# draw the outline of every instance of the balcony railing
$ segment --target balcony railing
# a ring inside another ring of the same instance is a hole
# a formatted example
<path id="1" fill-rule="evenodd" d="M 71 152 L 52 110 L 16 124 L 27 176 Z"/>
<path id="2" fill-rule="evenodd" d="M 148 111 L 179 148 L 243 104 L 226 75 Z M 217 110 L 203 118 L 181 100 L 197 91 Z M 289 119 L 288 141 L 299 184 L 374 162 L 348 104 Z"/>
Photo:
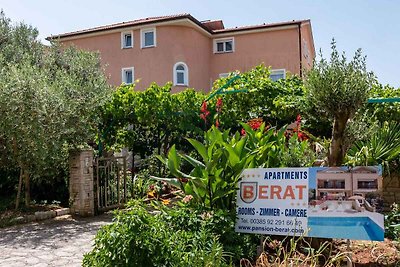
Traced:
<path id="1" fill-rule="evenodd" d="M 318 189 L 345 189 L 345 185 L 318 185 Z"/>

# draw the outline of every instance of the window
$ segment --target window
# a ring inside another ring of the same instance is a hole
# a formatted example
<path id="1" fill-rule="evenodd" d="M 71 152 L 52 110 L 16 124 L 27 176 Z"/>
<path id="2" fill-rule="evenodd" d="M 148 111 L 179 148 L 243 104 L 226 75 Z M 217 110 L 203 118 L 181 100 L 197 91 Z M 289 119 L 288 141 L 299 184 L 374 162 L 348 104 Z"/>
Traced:
<path id="1" fill-rule="evenodd" d="M 280 79 L 284 79 L 286 78 L 286 74 L 285 69 L 277 69 L 275 70 L 271 70 L 270 75 L 271 80 L 274 81 L 278 81 Z"/>
<path id="2" fill-rule="evenodd" d="M 179 62 L 175 64 L 173 70 L 173 82 L 176 87 L 176 85 L 183 86 L 187 86 L 189 85 L 188 72 L 188 68 L 186 64 L 182 62 Z"/>
<path id="3" fill-rule="evenodd" d="M 125 32 L 121 33 L 121 47 L 122 49 L 127 48 L 132 48 L 133 46 L 133 35 L 132 31 L 130 32 Z"/>
<path id="4" fill-rule="evenodd" d="M 132 84 L 134 80 L 134 68 L 132 67 L 128 68 L 123 68 L 122 71 L 122 83 L 127 84 Z"/>
<path id="5" fill-rule="evenodd" d="M 318 188 L 321 189 L 345 189 L 345 180 L 339 180 L 323 181 L 319 180 L 318 183 Z"/>
<path id="6" fill-rule="evenodd" d="M 219 76 L 219 78 L 227 78 L 229 75 L 229 73 L 220 73 Z"/>
<path id="7" fill-rule="evenodd" d="M 377 189 L 378 187 L 377 180 L 366 180 L 364 181 L 358 181 L 357 185 L 358 189 Z"/>
<path id="8" fill-rule="evenodd" d="M 155 28 L 150 28 L 152 29 L 142 29 L 141 32 L 141 48 L 154 47 L 156 46 L 156 32 Z"/>
<path id="9" fill-rule="evenodd" d="M 230 38 L 218 39 L 214 40 L 214 53 L 223 53 L 234 52 L 234 38 L 232 37 Z"/>

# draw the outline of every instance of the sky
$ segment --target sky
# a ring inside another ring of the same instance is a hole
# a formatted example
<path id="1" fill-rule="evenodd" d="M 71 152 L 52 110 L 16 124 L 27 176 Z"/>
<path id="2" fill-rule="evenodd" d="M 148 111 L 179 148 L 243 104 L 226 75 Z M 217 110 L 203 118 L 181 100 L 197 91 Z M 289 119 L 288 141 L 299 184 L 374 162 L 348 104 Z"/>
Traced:
<path id="1" fill-rule="evenodd" d="M 331 39 L 335 38 L 338 50 L 346 53 L 347 57 L 351 58 L 359 47 L 367 57 L 367 65 L 369 70 L 374 72 L 380 83 L 400 88 L 400 21 L 397 17 L 400 12 L 400 1 L 394 0 L 337 0 L 333 1 L 323 0 L 272 0 L 246 1 L 204 0 L 200 1 L 188 0 L 96 0 L 6 0 L 0 0 L 0 7 L 13 22 L 24 22 L 37 28 L 40 33 L 39 38 L 46 44 L 45 37 L 52 35 L 84 29 L 108 24 L 155 16 L 189 13 L 198 20 L 217 19 L 222 19 L 226 27 L 230 27 L 306 19 L 311 19 L 313 33 L 316 52 L 322 49 L 322 53 L 325 58 L 329 57 Z"/>

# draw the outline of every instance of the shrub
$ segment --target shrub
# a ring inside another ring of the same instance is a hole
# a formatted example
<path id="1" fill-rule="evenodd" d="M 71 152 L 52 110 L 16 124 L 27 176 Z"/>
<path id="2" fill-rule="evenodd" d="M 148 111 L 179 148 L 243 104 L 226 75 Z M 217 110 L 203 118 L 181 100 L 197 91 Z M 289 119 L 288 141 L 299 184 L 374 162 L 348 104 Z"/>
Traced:
<path id="1" fill-rule="evenodd" d="M 395 240 L 400 241 L 400 209 L 398 204 L 394 203 L 391 207 L 392 208 L 390 212 L 385 216 L 385 236 L 391 239 Z"/>
<path id="2" fill-rule="evenodd" d="M 174 178 L 162 178 L 151 176 L 153 179 L 165 181 L 180 188 L 187 195 L 192 195 L 197 204 L 207 208 L 216 209 L 226 209 L 231 210 L 235 209 L 235 198 L 237 190 L 237 184 L 244 169 L 249 168 L 262 167 L 267 168 L 289 166 L 304 166 L 311 165 L 315 157 L 315 153 L 310 149 L 307 141 L 297 141 L 297 136 L 287 142 L 285 135 L 285 128 L 278 130 L 274 128 L 266 129 L 265 124 L 261 124 L 258 129 L 253 130 L 248 124 L 242 124 L 244 131 L 242 136 L 237 132 L 231 135 L 229 130 L 221 131 L 214 126 L 205 133 L 203 143 L 193 139 L 187 139 L 198 154 L 199 158 L 194 158 L 186 154 L 178 153 L 174 145 L 166 157 L 157 156 Z M 190 172 L 183 170 L 182 165 L 183 161 L 192 165 Z"/>
<path id="3" fill-rule="evenodd" d="M 156 211 L 150 212 L 139 202 L 131 202 L 127 211 L 118 211 L 113 223 L 102 228 L 96 236 L 94 249 L 84 257 L 83 266 L 195 266 L 230 266 L 234 260 L 238 262 L 241 256 L 252 257 L 255 249 L 252 237 L 234 232 L 234 216 L 221 211 L 212 213 L 198 210 L 193 210 L 188 207 L 161 207 Z"/>
<path id="4" fill-rule="evenodd" d="M 358 164 L 363 165 L 371 165 L 382 164 L 389 167 L 389 163 L 393 161 L 399 160 L 400 154 L 400 123 L 396 122 L 384 122 L 380 127 L 380 128 L 367 139 L 356 142 L 347 153 L 348 163 L 356 165 Z"/>

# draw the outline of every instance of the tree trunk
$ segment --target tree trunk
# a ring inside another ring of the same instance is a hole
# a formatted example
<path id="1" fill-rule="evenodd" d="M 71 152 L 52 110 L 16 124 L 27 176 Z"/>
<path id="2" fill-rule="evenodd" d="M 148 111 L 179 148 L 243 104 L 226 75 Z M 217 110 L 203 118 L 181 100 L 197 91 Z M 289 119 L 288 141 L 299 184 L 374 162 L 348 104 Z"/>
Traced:
<path id="1" fill-rule="evenodd" d="M 160 155 L 161 155 L 161 145 L 162 147 L 161 138 L 161 132 L 159 129 L 157 132 L 157 154 Z M 162 176 L 161 169 L 161 163 L 159 160 L 157 164 L 158 168 L 158 174 L 160 178 Z"/>
<path id="2" fill-rule="evenodd" d="M 24 174 L 25 186 L 24 185 L 25 191 L 25 206 L 28 207 L 30 206 L 31 199 L 30 198 L 30 179 L 29 172 L 26 170 L 24 170 Z"/>
<path id="3" fill-rule="evenodd" d="M 15 209 L 18 210 L 20 201 L 20 197 L 22 188 L 23 176 L 23 171 L 24 170 L 20 169 L 20 172 L 19 181 L 17 195 L 16 200 Z"/>
<path id="4" fill-rule="evenodd" d="M 133 144 L 131 147 L 132 158 L 131 163 L 131 181 L 132 185 L 131 196 L 133 197 L 135 193 L 134 191 L 135 189 L 134 185 L 135 181 L 135 171 L 136 173 L 135 164 L 135 149 Z"/>
<path id="5" fill-rule="evenodd" d="M 335 118 L 333 126 L 331 143 L 329 156 L 328 157 L 328 162 L 329 166 L 340 166 L 343 162 L 344 154 L 343 147 L 344 141 L 344 137 L 346 126 L 348 119 L 347 117 L 338 117 L 340 118 Z"/>

